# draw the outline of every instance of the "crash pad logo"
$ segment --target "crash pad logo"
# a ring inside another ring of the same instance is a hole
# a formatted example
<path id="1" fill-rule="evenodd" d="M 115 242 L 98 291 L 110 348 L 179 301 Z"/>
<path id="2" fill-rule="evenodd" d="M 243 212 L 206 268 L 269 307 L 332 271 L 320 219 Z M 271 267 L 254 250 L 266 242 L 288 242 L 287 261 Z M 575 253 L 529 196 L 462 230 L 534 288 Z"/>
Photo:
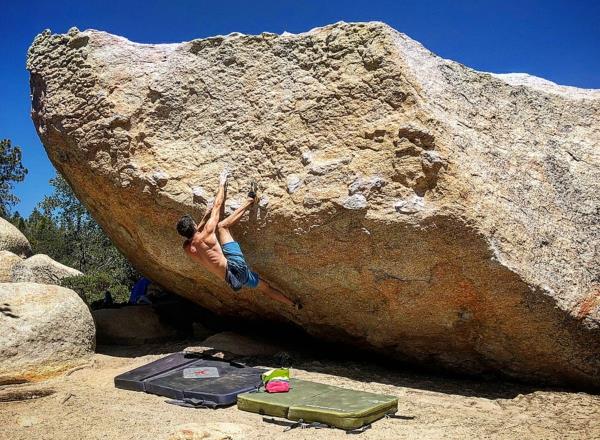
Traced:
<path id="1" fill-rule="evenodd" d="M 183 369 L 183 377 L 189 379 L 194 379 L 211 378 L 220 377 L 218 369 L 215 367 L 195 367 L 191 368 L 187 368 Z"/>

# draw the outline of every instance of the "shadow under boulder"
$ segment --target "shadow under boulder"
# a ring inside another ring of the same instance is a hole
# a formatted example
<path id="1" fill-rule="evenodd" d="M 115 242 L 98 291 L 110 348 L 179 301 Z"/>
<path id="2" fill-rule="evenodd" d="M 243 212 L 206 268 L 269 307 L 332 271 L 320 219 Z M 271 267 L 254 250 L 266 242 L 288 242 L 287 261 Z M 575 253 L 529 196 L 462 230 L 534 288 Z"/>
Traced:
<path id="1" fill-rule="evenodd" d="M 138 305 L 119 308 L 108 308 L 95 310 L 92 312 L 96 326 L 97 332 L 97 340 L 99 344 L 135 345 L 152 342 L 161 342 L 177 338 L 182 336 L 181 331 L 171 325 L 162 321 L 159 316 L 151 305 Z"/>

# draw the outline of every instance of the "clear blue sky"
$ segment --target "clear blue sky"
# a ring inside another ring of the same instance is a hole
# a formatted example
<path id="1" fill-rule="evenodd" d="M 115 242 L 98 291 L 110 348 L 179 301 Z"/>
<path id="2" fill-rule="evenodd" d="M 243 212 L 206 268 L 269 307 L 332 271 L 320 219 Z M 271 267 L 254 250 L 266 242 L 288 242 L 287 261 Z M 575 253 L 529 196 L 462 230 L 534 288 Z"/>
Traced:
<path id="1" fill-rule="evenodd" d="M 25 164 L 29 170 L 26 181 L 16 186 L 16 194 L 23 200 L 16 208 L 26 216 L 49 190 L 48 182 L 54 171 L 36 134 L 29 116 L 30 109 L 28 75 L 25 69 L 26 52 L 35 35 L 46 28 L 63 33 L 73 26 L 83 29 L 94 28 L 125 36 L 133 41 L 149 43 L 176 42 L 236 31 L 245 33 L 276 32 L 299 32 L 338 21 L 383 21 L 420 42 L 437 54 L 460 62 L 478 70 L 497 72 L 526 72 L 562 84 L 588 88 L 600 88 L 600 1 L 506 0 L 441 0 L 437 1 L 419 0 L 239 0 L 99 1 L 95 0 L 77 1 L 0 0 L 0 138 L 8 138 L 23 148 Z"/>

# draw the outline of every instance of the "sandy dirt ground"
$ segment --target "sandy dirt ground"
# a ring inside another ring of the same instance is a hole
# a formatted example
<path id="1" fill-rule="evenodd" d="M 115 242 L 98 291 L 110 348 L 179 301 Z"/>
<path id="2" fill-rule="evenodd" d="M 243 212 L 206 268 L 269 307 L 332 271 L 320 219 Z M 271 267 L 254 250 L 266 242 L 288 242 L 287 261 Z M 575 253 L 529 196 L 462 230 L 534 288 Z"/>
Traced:
<path id="1" fill-rule="evenodd" d="M 237 410 L 236 406 L 217 410 L 184 408 L 167 404 L 164 398 L 147 394 L 116 389 L 113 384 L 114 376 L 182 348 L 182 344 L 168 344 L 160 346 L 146 346 L 142 348 L 102 347 L 85 367 L 42 383 L 0 386 L 0 440 L 39 439 L 237 439 L 348 439 L 348 433 L 333 429 L 295 429 L 285 432 L 283 426 L 263 422 L 262 416 Z M 293 372 L 296 377 L 362 390 L 393 395 L 399 398 L 399 418 L 379 420 L 357 438 L 366 439 L 600 439 L 600 396 L 579 392 L 548 390 L 511 383 L 469 380 L 402 370 L 374 363 L 345 360 L 325 360 L 308 356 L 295 362 Z"/>

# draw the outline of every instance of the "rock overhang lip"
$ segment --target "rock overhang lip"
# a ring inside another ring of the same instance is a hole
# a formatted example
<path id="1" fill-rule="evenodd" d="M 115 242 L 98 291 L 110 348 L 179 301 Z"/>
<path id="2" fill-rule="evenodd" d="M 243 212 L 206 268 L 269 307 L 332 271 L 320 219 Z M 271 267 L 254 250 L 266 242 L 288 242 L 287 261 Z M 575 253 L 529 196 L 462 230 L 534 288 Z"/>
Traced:
<path id="1" fill-rule="evenodd" d="M 92 28 L 81 31 L 76 27 L 72 27 L 64 34 L 53 34 L 50 29 L 46 29 L 36 36 L 36 40 L 41 36 L 61 35 L 65 36 L 86 35 L 99 35 L 114 41 L 118 40 L 137 47 L 151 48 L 174 51 L 178 48 L 192 44 L 215 40 L 224 40 L 265 38 L 292 39 L 301 38 L 308 35 L 338 28 L 349 27 L 363 28 L 367 27 L 385 32 L 408 41 L 435 56 L 427 47 L 386 23 L 380 20 L 347 22 L 342 20 L 332 24 L 314 27 L 304 32 L 294 33 L 286 31 L 279 33 L 265 31 L 258 34 L 248 34 L 235 31 L 225 34 L 219 34 L 175 42 L 147 43 L 138 42 L 122 36 L 112 34 L 108 32 Z M 559 95 L 565 98 L 593 100 L 600 99 L 600 89 L 584 88 L 556 83 L 545 78 L 524 73 L 510 72 L 491 72 L 474 70 L 478 73 L 490 75 L 494 78 L 514 87 L 526 87 L 541 92 Z M 463 67 L 471 69 L 458 61 L 449 59 L 443 61 L 459 64 Z M 32 70 L 29 65 L 27 70 Z"/>
<path id="2" fill-rule="evenodd" d="M 175 42 L 151 43 L 138 42 L 123 36 L 112 34 L 109 32 L 97 29 L 91 28 L 80 30 L 76 27 L 71 27 L 66 33 L 53 33 L 51 29 L 46 29 L 38 34 L 35 38 L 34 41 L 41 37 L 48 37 L 57 35 L 64 36 L 86 35 L 89 36 L 96 35 L 104 37 L 114 41 L 121 41 L 139 47 L 171 49 L 192 43 L 215 40 L 226 40 L 231 39 L 246 38 L 250 39 L 272 37 L 284 39 L 288 38 L 292 39 L 301 38 L 310 34 L 342 27 L 351 27 L 362 28 L 366 27 L 394 33 L 417 43 L 405 34 L 395 29 L 383 21 L 376 21 L 354 22 L 339 21 L 335 23 L 327 25 L 315 27 L 303 32 L 295 33 L 284 31 L 280 33 L 276 33 L 265 31 L 259 34 L 247 34 L 234 31 L 228 34 L 219 34 Z"/>
<path id="3" fill-rule="evenodd" d="M 346 22 L 342 20 L 335 23 L 314 27 L 306 31 L 296 33 L 292 32 L 284 31 L 280 33 L 266 31 L 256 34 L 233 31 L 228 34 L 217 34 L 188 40 L 184 40 L 168 43 L 145 43 L 137 42 L 126 37 L 113 34 L 109 32 L 93 28 L 89 28 L 81 30 L 74 26 L 64 33 L 54 33 L 51 29 L 47 28 L 37 35 L 65 35 L 88 34 L 103 34 L 136 44 L 148 46 L 179 44 L 201 40 L 208 40 L 218 38 L 260 37 L 263 36 L 289 37 L 300 37 L 320 31 L 325 31 L 339 27 L 362 27 L 379 28 L 393 31 L 402 35 L 406 35 L 384 22 L 379 20 Z"/>

